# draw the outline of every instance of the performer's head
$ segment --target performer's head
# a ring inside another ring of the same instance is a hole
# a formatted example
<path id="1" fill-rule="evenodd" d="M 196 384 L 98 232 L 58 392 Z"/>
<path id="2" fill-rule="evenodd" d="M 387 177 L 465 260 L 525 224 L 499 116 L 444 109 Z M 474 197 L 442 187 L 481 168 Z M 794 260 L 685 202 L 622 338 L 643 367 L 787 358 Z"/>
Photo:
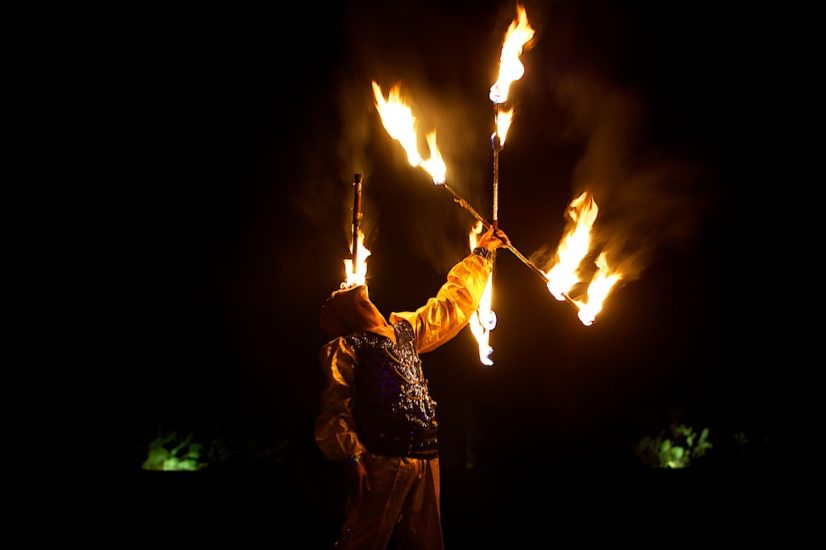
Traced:
<path id="1" fill-rule="evenodd" d="M 370 300 L 367 285 L 359 285 L 346 289 L 338 290 L 330 294 L 322 307 L 319 323 L 324 331 L 331 336 L 336 337 L 361 330 L 365 330 L 378 325 L 385 325 L 386 321 L 375 305 Z"/>

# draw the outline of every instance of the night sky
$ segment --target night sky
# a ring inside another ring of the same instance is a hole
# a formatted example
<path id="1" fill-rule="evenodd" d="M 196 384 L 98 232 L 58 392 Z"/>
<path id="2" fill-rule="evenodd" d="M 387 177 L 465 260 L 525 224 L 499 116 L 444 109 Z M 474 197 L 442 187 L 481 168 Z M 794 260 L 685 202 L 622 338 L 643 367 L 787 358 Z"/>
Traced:
<path id="1" fill-rule="evenodd" d="M 467 253 L 467 233 L 474 220 L 419 169 L 408 166 L 400 146 L 386 135 L 373 105 L 371 79 L 388 91 L 397 81 L 413 103 L 423 130 L 437 130 L 451 186 L 490 218 L 492 106 L 488 98 L 505 30 L 515 14 L 514 2 L 344 2 L 333 7 L 299 6 L 282 9 L 140 13 L 124 26 L 117 51 L 98 51 L 106 84 L 87 97 L 103 124 L 101 157 L 107 206 L 82 222 L 92 274 L 77 276 L 96 297 L 94 329 L 72 343 L 88 350 L 88 368 L 58 373 L 50 400 L 59 409 L 46 430 L 57 463 L 88 468 L 88 449 L 95 449 L 95 463 L 110 472 L 135 472 L 146 457 L 147 443 L 160 432 L 190 432 L 204 444 L 218 437 L 233 454 L 229 466 L 240 471 L 276 469 L 291 480 L 292 502 L 322 524 L 320 539 L 335 531 L 342 495 L 337 467 L 326 462 L 311 438 L 323 380 L 317 355 L 326 339 L 317 322 L 320 304 L 341 282 L 348 245 L 353 173 L 363 173 L 370 295 L 383 313 L 415 309 L 436 292 L 450 267 Z M 505 485 L 536 469 L 546 481 L 564 479 L 558 472 L 614 472 L 619 479 L 640 466 L 632 445 L 681 423 L 711 430 L 710 465 L 770 462 L 777 446 L 776 381 L 754 361 L 772 328 L 753 296 L 741 287 L 755 245 L 752 192 L 766 177 L 752 157 L 766 123 L 754 114 L 762 106 L 759 38 L 746 13 L 709 3 L 525 2 L 536 36 L 522 57 L 527 73 L 510 88 L 517 114 L 500 159 L 500 223 L 516 247 L 538 261 L 554 250 L 565 226 L 565 206 L 580 192 L 591 189 L 599 206 L 598 240 L 632 263 L 633 273 L 612 296 L 592 327 L 583 327 L 570 306 L 553 300 L 538 277 L 507 252 L 499 252 L 493 289 L 499 325 L 491 335 L 494 367 L 480 365 L 469 330 L 422 359 L 439 411 L 447 539 L 461 537 L 460 504 L 481 487 Z"/>

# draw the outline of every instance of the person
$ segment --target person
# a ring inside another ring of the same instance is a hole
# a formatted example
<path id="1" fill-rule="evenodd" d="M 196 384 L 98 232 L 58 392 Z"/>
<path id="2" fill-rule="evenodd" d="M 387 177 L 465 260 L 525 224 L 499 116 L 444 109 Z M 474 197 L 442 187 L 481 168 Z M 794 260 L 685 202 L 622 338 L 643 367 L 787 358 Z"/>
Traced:
<path id="1" fill-rule="evenodd" d="M 335 548 L 385 548 L 394 532 L 400 548 L 443 548 L 441 521 L 436 403 L 430 396 L 420 357 L 450 340 L 466 325 L 478 305 L 492 267 L 492 252 L 508 241 L 503 231 L 490 229 L 482 235 L 475 250 L 453 267 L 436 296 L 414 312 L 393 312 L 387 321 L 370 299 L 366 284 L 333 292 L 322 307 L 320 326 L 334 339 L 323 346 L 320 356 L 325 378 L 321 410 L 315 422 L 315 440 L 327 459 L 345 463 L 348 485 L 344 522 Z"/>

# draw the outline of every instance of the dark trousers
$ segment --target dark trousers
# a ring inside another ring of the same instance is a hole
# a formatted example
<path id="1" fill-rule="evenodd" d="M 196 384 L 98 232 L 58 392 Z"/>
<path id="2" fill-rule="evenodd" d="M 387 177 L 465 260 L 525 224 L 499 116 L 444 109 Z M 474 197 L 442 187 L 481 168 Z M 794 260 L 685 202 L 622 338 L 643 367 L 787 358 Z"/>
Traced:
<path id="1" fill-rule="evenodd" d="M 387 457 L 366 453 L 363 458 L 371 490 L 349 496 L 346 505 L 345 519 L 340 538 L 336 545 L 336 549 L 384 549 L 396 528 L 396 538 L 401 549 L 429 549 L 440 550 L 444 547 L 441 527 L 439 462 L 438 458 L 430 459 Z"/>

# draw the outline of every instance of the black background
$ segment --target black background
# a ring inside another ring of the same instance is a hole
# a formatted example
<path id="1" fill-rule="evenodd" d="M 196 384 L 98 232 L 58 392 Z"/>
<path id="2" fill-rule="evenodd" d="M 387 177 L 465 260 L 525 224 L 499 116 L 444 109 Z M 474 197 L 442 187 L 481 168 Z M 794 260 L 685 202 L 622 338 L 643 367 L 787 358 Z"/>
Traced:
<path id="1" fill-rule="evenodd" d="M 465 254 L 472 219 L 418 169 L 407 166 L 401 149 L 384 131 L 372 103 L 371 79 L 387 90 L 398 81 L 414 101 L 424 129 L 437 129 L 453 188 L 490 216 L 492 107 L 488 98 L 505 29 L 516 11 L 508 2 L 417 2 L 400 6 L 371 1 L 250 11 L 221 8 L 112 14 L 97 38 L 77 35 L 79 55 L 65 54 L 61 67 L 81 108 L 65 117 L 96 135 L 79 159 L 95 184 L 56 239 L 63 244 L 58 343 L 82 358 L 80 369 L 61 369 L 49 382 L 46 433 L 52 469 L 117 479 L 136 497 L 202 495 L 209 502 L 266 496 L 261 516 L 306 538 L 307 546 L 327 546 L 335 537 L 344 496 L 340 470 L 322 457 L 311 437 L 322 383 L 317 354 L 326 340 L 316 322 L 320 304 L 341 280 L 348 245 L 353 173 L 363 173 L 371 297 L 383 312 L 415 309 L 437 290 L 450 266 Z M 523 56 L 527 74 L 510 88 L 517 115 L 501 158 L 500 221 L 515 245 L 527 255 L 559 243 L 567 203 L 584 189 L 594 190 L 603 239 L 622 239 L 637 272 L 616 291 L 593 326 L 584 328 L 568 305 L 553 300 L 536 276 L 505 251 L 498 255 L 494 288 L 499 325 L 492 335 L 494 367 L 480 366 L 469 331 L 423 358 L 432 393 L 439 404 L 446 541 L 489 540 L 479 524 L 496 523 L 495 535 L 514 529 L 531 538 L 543 509 L 523 504 L 533 492 L 592 503 L 641 492 L 649 497 L 647 512 L 679 495 L 696 505 L 733 476 L 745 486 L 776 471 L 781 387 L 757 359 L 776 343 L 772 319 L 746 287 L 762 232 L 754 194 L 770 177 L 760 159 L 772 119 L 766 108 L 764 37 L 751 24 L 756 12 L 708 3 L 646 5 L 606 2 L 526 3 L 536 42 Z M 220 441 L 231 457 L 209 474 L 159 478 L 140 471 L 149 440 L 173 430 L 205 443 Z M 632 446 L 679 423 L 710 430 L 713 451 L 689 474 L 668 478 L 643 467 Z"/>

